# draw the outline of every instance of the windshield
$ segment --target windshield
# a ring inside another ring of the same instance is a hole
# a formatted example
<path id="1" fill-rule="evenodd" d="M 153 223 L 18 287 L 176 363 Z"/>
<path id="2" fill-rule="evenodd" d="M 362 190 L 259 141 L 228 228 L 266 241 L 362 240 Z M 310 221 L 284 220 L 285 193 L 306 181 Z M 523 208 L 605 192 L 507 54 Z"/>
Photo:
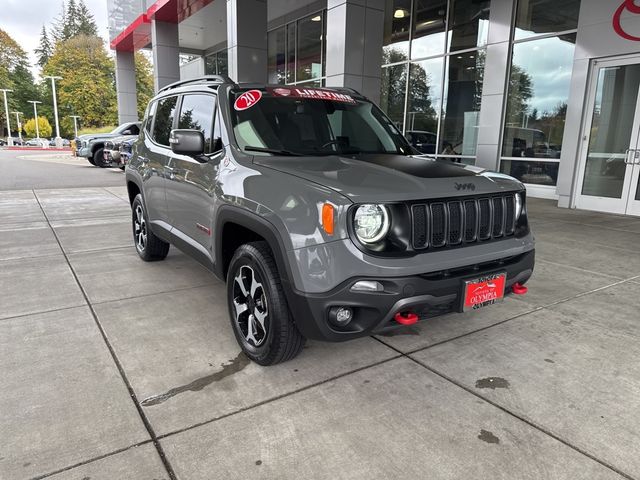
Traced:
<path id="1" fill-rule="evenodd" d="M 231 106 L 233 130 L 239 147 L 249 152 L 294 155 L 316 155 L 378 153 L 408 154 L 412 151 L 405 139 L 385 115 L 372 103 L 355 99 L 349 95 L 327 90 L 290 87 L 235 92 L 231 97 Z"/>

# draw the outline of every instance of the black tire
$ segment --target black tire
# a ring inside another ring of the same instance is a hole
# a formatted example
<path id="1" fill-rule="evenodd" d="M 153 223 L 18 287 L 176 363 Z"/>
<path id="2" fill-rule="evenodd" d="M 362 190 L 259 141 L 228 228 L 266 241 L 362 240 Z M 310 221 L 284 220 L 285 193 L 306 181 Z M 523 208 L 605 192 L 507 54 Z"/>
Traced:
<path id="1" fill-rule="evenodd" d="M 104 150 L 103 148 L 99 148 L 94 152 L 93 157 L 93 164 L 102 168 L 106 167 L 104 160 Z"/>
<path id="2" fill-rule="evenodd" d="M 132 227 L 134 243 L 137 252 L 141 259 L 148 262 L 161 260 L 165 259 L 169 252 L 170 244 L 157 237 L 148 227 L 149 223 L 147 214 L 143 199 L 141 194 L 137 194 L 132 204 Z"/>
<path id="3" fill-rule="evenodd" d="M 96 166 L 93 156 L 89 157 L 87 159 L 92 165 Z"/>
<path id="4" fill-rule="evenodd" d="M 264 366 L 274 365 L 291 359 L 298 355 L 303 348 L 306 340 L 296 327 L 291 316 L 274 259 L 271 250 L 265 241 L 244 244 L 237 249 L 231 261 L 227 276 L 227 296 L 230 319 L 235 336 L 244 353 L 253 361 Z M 249 294 L 254 280 L 261 286 L 255 288 L 253 297 Z M 263 316 L 263 323 L 259 321 L 258 313 Z M 239 314 L 236 305 L 243 310 Z M 252 325 L 250 333 L 248 327 Z M 243 285 L 239 284 L 238 277 Z"/>

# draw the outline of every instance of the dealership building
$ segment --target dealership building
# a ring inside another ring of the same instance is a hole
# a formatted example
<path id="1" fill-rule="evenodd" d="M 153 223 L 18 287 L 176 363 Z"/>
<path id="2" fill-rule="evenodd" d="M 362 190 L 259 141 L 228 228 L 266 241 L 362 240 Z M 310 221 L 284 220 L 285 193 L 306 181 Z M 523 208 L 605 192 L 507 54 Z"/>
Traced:
<path id="1" fill-rule="evenodd" d="M 378 103 L 418 150 L 431 155 L 507 173 L 525 182 L 530 196 L 556 199 L 559 206 L 640 216 L 640 6 L 625 0 L 108 0 L 111 48 L 115 50 L 119 116 L 122 122 L 137 119 L 133 52 L 139 49 L 152 50 L 156 90 L 177 80 L 209 74 L 224 74 L 239 82 L 262 82 L 310 87 L 351 87 Z"/>

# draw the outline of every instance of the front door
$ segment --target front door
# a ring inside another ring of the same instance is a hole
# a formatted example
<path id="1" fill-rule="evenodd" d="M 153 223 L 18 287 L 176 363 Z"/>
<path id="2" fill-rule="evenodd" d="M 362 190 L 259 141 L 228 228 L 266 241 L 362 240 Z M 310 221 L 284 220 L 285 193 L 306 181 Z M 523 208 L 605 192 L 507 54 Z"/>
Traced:
<path id="1" fill-rule="evenodd" d="M 195 93 L 183 95 L 177 125 L 178 129 L 193 129 L 202 131 L 205 139 L 205 155 L 198 159 L 183 155 L 172 153 L 168 167 L 168 179 L 166 191 L 172 234 L 176 241 L 187 245 L 198 258 L 205 263 L 212 262 L 213 229 L 212 222 L 215 203 L 215 189 L 217 180 L 219 157 L 223 152 L 212 153 L 212 142 L 216 97 L 212 94 Z"/>
<path id="2" fill-rule="evenodd" d="M 589 93 L 589 100 L 582 138 L 583 143 L 580 174 L 575 207 L 621 214 L 640 215 L 640 57 L 594 62 Z"/>

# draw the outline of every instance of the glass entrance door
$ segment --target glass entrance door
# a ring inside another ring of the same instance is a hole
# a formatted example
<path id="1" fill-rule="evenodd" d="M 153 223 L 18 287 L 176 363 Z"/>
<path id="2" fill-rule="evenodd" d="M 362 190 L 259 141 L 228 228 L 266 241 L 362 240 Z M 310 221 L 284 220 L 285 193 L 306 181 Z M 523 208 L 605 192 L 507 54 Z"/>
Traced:
<path id="1" fill-rule="evenodd" d="M 585 122 L 585 129 L 582 137 L 584 141 L 578 191 L 575 207 L 624 214 L 640 215 L 640 187 L 639 183 L 640 160 L 640 57 L 621 60 L 600 61 L 595 64 L 592 75 L 588 110 L 589 116 Z"/>

